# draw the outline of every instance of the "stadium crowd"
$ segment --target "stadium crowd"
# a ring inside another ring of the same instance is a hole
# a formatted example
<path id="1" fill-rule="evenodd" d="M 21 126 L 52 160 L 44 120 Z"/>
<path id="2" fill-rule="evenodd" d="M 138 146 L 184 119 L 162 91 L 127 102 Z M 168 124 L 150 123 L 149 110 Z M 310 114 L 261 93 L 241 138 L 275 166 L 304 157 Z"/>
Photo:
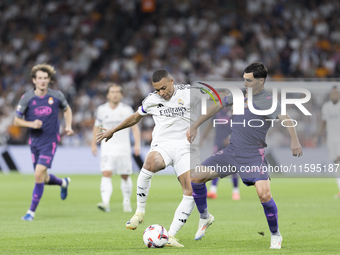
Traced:
<path id="1" fill-rule="evenodd" d="M 303 0 L 299 1 L 287 0 L 248 0 L 234 1 L 212 0 L 208 1 L 190 0 L 89 0 L 35 1 L 31 4 L 25 0 L 1 1 L 0 6 L 0 145 L 8 144 L 26 144 L 26 131 L 12 125 L 14 117 L 16 104 L 24 92 L 33 87 L 29 74 L 33 65 L 40 63 L 49 63 L 58 70 L 52 88 L 58 88 L 66 95 L 74 114 L 73 127 L 76 134 L 72 137 L 62 136 L 61 144 L 77 146 L 90 144 L 94 119 L 94 109 L 105 101 L 105 92 L 108 82 L 120 83 L 124 89 L 124 101 L 136 109 L 152 89 L 150 78 L 154 70 L 165 68 L 173 75 L 176 83 L 189 83 L 191 77 L 211 79 L 241 78 L 245 67 L 251 62 L 260 61 L 267 66 L 269 73 L 268 80 L 340 78 L 340 20 L 337 12 L 340 8 L 340 3 L 336 0 Z M 311 111 L 316 114 L 297 127 L 298 132 L 311 135 L 316 133 L 316 124 L 320 119 L 320 108 L 325 99 L 311 99 L 310 106 Z M 151 116 L 142 121 L 142 138 L 145 143 L 150 143 L 153 124 Z M 279 145 L 285 144 L 285 138 L 280 128 L 272 129 L 270 135 L 278 137 Z M 302 146 L 312 146 L 307 139 L 301 139 Z M 299 120 L 300 116 L 291 116 Z"/>

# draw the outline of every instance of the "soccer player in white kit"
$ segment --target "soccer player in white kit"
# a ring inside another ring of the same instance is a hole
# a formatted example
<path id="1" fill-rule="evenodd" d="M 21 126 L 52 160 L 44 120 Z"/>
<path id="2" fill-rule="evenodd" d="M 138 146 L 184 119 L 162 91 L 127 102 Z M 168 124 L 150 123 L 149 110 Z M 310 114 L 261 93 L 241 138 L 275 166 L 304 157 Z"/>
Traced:
<path id="1" fill-rule="evenodd" d="M 329 97 L 330 95 L 330 101 L 327 101 L 322 107 L 322 119 L 323 121 L 317 136 L 318 137 L 323 133 L 326 127 L 327 133 L 327 145 L 328 149 L 329 157 L 334 163 L 339 164 L 340 162 L 340 135 L 338 129 L 340 125 L 340 91 L 338 87 L 334 86 L 331 91 Z M 336 198 L 340 198 L 340 178 L 337 178 L 337 183 L 339 190 L 338 195 L 337 193 Z"/>
<path id="2" fill-rule="evenodd" d="M 189 85 L 173 85 L 174 81 L 170 75 L 166 70 L 158 70 L 153 73 L 152 80 L 153 85 L 156 91 L 152 93 L 143 101 L 142 105 L 135 114 L 128 118 L 115 128 L 110 129 L 105 132 L 97 134 L 97 141 L 109 140 L 115 132 L 136 124 L 145 116 L 149 114 L 153 116 L 155 126 L 152 135 L 151 149 L 147 155 L 143 166 L 138 177 L 137 184 L 137 210 L 133 217 L 126 223 L 126 227 L 130 229 L 136 229 L 139 224 L 143 222 L 145 213 L 145 206 L 151 183 L 151 179 L 156 172 L 164 169 L 167 165 L 172 165 L 183 190 L 183 198 L 176 211 L 171 225 L 169 229 L 169 240 L 167 246 L 174 247 L 183 247 L 174 236 L 185 223 L 190 215 L 195 205 L 192 195 L 192 189 L 190 179 L 190 162 L 195 162 L 199 163 L 198 144 L 190 145 L 186 138 L 186 132 L 195 116 L 194 109 L 197 102 L 199 97 L 190 97 L 190 94 L 195 95 L 197 90 L 191 90 Z"/>
<path id="3" fill-rule="evenodd" d="M 101 144 L 101 154 L 100 167 L 102 174 L 100 187 L 102 202 L 97 204 L 99 209 L 105 212 L 110 212 L 110 200 L 113 190 L 111 177 L 113 172 L 117 174 L 121 175 L 121 189 L 123 197 L 123 212 L 132 212 L 130 201 L 132 190 L 132 181 L 130 175 L 133 173 L 132 168 L 131 152 L 130 137 L 130 129 L 126 129 L 117 133 L 110 141 L 105 144 L 104 140 Z M 128 105 L 121 102 L 122 96 L 122 87 L 114 83 L 109 85 L 107 92 L 107 103 L 98 106 L 96 113 L 96 120 L 93 129 L 93 136 L 91 146 L 93 155 L 96 157 L 97 153 L 96 134 L 99 133 L 101 128 L 109 129 L 115 127 L 128 117 L 134 113 L 133 109 Z M 135 155 L 140 155 L 140 131 L 138 125 L 131 126 L 131 128 L 134 138 L 134 151 Z"/>

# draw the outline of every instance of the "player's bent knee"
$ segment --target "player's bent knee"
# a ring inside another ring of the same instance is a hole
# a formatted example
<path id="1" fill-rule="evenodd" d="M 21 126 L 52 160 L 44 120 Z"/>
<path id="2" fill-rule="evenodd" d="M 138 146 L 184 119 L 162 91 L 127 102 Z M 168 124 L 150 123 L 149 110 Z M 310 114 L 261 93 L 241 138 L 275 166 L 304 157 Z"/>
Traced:
<path id="1" fill-rule="evenodd" d="M 128 181 L 129 176 L 130 175 L 121 175 L 121 178 L 126 181 L 127 179 Z"/>
<path id="2" fill-rule="evenodd" d="M 143 168 L 149 171 L 154 173 L 159 172 L 157 171 L 164 169 L 158 166 L 160 165 L 156 163 L 158 162 L 154 162 L 150 163 L 152 162 L 148 163 L 150 162 L 145 162 L 143 166 Z"/>
<path id="3" fill-rule="evenodd" d="M 46 181 L 45 172 L 39 171 L 35 171 L 35 176 L 34 174 L 35 180 L 35 182 L 38 183 L 44 183 L 42 182 L 46 183 Z"/>
<path id="4" fill-rule="evenodd" d="M 103 177 L 106 177 L 111 178 L 112 175 L 112 171 L 103 171 L 102 174 Z"/>
<path id="5" fill-rule="evenodd" d="M 259 198 L 261 202 L 261 203 L 265 203 L 269 201 L 272 197 L 270 191 L 266 191 L 260 194 L 259 193 Z"/>

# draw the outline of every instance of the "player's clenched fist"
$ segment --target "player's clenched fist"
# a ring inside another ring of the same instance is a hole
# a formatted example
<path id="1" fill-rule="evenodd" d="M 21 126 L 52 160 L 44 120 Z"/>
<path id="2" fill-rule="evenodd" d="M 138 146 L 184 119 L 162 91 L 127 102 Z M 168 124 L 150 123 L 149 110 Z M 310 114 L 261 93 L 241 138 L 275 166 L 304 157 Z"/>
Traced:
<path id="1" fill-rule="evenodd" d="M 43 123 L 41 120 L 37 119 L 33 121 L 32 124 L 31 128 L 36 129 L 40 129 Z"/>

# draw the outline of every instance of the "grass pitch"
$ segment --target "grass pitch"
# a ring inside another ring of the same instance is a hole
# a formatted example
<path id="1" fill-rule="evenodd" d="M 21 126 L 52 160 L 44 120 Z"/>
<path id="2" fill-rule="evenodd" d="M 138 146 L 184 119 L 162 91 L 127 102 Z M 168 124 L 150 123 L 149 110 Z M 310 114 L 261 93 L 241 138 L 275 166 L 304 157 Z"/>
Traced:
<path id="1" fill-rule="evenodd" d="M 144 229 L 151 224 L 161 224 L 168 230 L 176 208 L 182 198 L 181 187 L 174 176 L 155 175 L 152 180 L 152 185 L 147 204 L 144 222 L 136 231 L 125 229 L 125 224 L 134 213 L 122 213 L 122 197 L 120 189 L 120 180 L 118 176 L 112 177 L 114 186 L 110 213 L 105 213 L 98 210 L 95 204 L 101 200 L 99 188 L 101 176 L 70 176 L 72 180 L 69 189 L 69 196 L 64 202 L 60 198 L 60 188 L 56 186 L 45 186 L 44 193 L 33 222 L 25 222 L 20 219 L 29 208 L 35 177 L 19 174 L 0 175 L 0 254 L 340 254 L 340 200 L 333 199 L 338 190 L 334 179 L 272 179 L 271 185 L 273 196 L 278 206 L 280 231 L 283 237 L 282 250 L 270 250 L 270 234 L 265 217 L 254 187 L 247 187 L 240 183 L 241 201 L 231 201 L 231 183 L 228 178 L 219 182 L 218 200 L 208 200 L 209 210 L 215 217 L 215 222 L 208 230 L 206 236 L 200 241 L 195 241 L 194 236 L 197 230 L 199 217 L 196 207 L 185 225 L 176 236 L 185 247 L 179 248 L 148 249 L 143 243 L 142 236 Z M 137 176 L 133 175 L 134 187 L 132 201 L 133 211 L 136 207 L 135 187 Z"/>

